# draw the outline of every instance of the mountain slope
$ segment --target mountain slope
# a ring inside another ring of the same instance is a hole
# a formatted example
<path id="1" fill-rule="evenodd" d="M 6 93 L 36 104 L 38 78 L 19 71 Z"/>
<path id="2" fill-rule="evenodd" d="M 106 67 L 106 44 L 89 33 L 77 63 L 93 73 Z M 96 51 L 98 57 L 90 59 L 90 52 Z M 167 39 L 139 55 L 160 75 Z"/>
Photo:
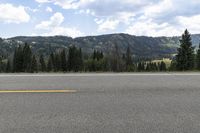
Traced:
<path id="1" fill-rule="evenodd" d="M 71 45 L 75 45 L 82 48 L 84 52 L 89 53 L 90 53 L 95 49 L 101 50 L 106 53 L 109 53 L 113 49 L 116 44 L 119 48 L 122 53 L 125 53 L 126 49 L 129 45 L 133 54 L 133 55 L 137 56 L 148 57 L 163 57 L 176 53 L 176 50 L 179 45 L 179 41 L 180 37 L 156 37 L 134 36 L 126 34 L 111 34 L 109 35 L 92 36 L 75 38 L 75 39 L 68 37 L 64 36 L 42 37 L 16 37 L 5 39 L 0 39 L 0 53 L 7 55 L 13 52 L 16 46 L 25 42 L 29 43 L 35 53 L 48 55 L 51 51 L 54 51 L 61 48 L 67 48 Z M 199 44 L 200 36 L 200 35 L 196 34 L 198 35 L 192 35 L 193 44 L 196 46 Z"/>

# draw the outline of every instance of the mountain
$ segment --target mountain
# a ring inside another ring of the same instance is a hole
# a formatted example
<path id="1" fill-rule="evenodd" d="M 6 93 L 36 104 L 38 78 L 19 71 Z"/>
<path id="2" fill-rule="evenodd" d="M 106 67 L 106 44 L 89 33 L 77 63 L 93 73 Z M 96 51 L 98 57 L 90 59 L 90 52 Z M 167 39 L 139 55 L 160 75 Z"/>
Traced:
<path id="1" fill-rule="evenodd" d="M 35 37 L 20 36 L 6 39 L 0 39 L 0 53 L 4 55 L 8 55 L 14 52 L 15 47 L 26 42 L 31 45 L 31 46 L 33 50 L 36 54 L 41 54 L 47 55 L 52 51 L 54 51 L 63 48 L 67 48 L 71 45 L 75 45 L 82 48 L 82 49 L 85 53 L 89 53 L 93 52 L 94 49 L 100 50 L 106 53 L 107 53 L 111 52 L 115 45 L 118 45 L 119 49 L 120 49 L 121 53 L 125 53 L 126 50 L 128 46 L 129 45 L 134 56 L 151 57 L 165 57 L 176 53 L 177 48 L 179 45 L 179 41 L 180 37 L 152 37 L 140 36 L 136 36 L 125 34 L 108 34 L 110 35 L 91 36 L 74 38 L 64 36 L 60 36 L 42 37 L 41 36 Z M 200 38 L 200 34 L 194 34 L 196 35 L 192 35 L 192 39 L 194 46 L 198 46 Z"/>

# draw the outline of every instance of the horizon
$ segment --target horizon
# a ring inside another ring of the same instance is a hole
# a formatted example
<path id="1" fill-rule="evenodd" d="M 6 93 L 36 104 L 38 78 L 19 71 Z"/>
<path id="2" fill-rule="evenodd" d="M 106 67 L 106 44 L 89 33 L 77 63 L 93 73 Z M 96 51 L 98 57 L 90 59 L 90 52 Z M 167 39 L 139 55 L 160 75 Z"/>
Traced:
<path id="1" fill-rule="evenodd" d="M 122 33 L 132 35 L 139 36 L 160 37 L 165 36 L 167 37 L 180 36 L 187 27 L 191 34 L 196 34 L 200 33 L 200 28 L 197 27 L 200 25 L 200 10 L 198 7 L 199 1 L 193 0 L 189 1 L 177 0 L 139 0 L 134 1 L 130 0 L 126 0 L 122 1 L 118 0 L 65 0 L 61 1 L 51 0 L 34 0 L 26 1 L 20 0 L 16 1 L 12 0 L 2 0 L 0 3 L 0 27 L 1 29 L 0 36 L 4 38 L 10 38 L 18 36 L 54 36 L 58 35 L 73 37 L 71 38 L 90 36 L 95 36 L 111 34 L 118 34 Z M 189 22 L 192 18 L 193 22 Z"/>
<path id="2" fill-rule="evenodd" d="M 165 37 L 170 38 L 177 37 L 181 37 L 181 36 L 183 33 L 179 35 L 175 36 L 155 36 L 141 35 L 133 35 L 126 33 L 110 33 L 106 34 L 92 35 L 78 36 L 80 37 L 73 37 L 65 35 L 52 35 L 48 36 L 42 35 L 29 35 L 31 36 L 27 35 L 19 35 L 6 38 L 2 37 L 0 37 L 0 38 L 4 39 L 8 39 L 18 37 L 54 37 L 59 36 L 68 37 L 74 39 L 78 38 L 91 37 L 105 36 L 110 35 L 118 35 L 122 34 L 131 36 L 142 37 L 149 37 L 156 38 Z M 190 33 L 190 35 L 200 35 L 200 33 L 196 33 L 194 34 Z"/>

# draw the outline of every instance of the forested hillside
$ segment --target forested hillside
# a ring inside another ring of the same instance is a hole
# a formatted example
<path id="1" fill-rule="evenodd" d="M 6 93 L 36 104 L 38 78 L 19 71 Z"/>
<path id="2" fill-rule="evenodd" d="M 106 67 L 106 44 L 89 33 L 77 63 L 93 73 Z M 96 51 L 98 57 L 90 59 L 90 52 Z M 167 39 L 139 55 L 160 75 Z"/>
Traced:
<path id="1" fill-rule="evenodd" d="M 93 36 L 74 38 L 75 39 L 68 37 L 64 36 L 42 37 L 16 37 L 5 39 L 1 39 L 0 42 L 0 53 L 4 55 L 7 55 L 14 52 L 15 47 L 26 42 L 30 45 L 34 53 L 39 54 L 37 55 L 44 54 L 44 56 L 48 55 L 52 52 L 55 52 L 56 50 L 65 48 L 68 49 L 70 45 L 74 45 L 78 47 L 82 48 L 83 52 L 86 53 L 92 53 L 94 49 L 108 53 L 113 49 L 116 44 L 119 48 L 121 53 L 125 53 L 126 50 L 128 45 L 129 45 L 132 52 L 133 56 L 139 56 L 151 58 L 152 57 L 165 57 L 176 53 L 177 48 L 179 45 L 179 41 L 180 37 L 156 37 L 134 36 L 126 34 L 111 34 L 109 35 Z M 193 44 L 197 46 L 199 44 L 200 36 L 200 35 L 192 35 L 192 38 Z"/>

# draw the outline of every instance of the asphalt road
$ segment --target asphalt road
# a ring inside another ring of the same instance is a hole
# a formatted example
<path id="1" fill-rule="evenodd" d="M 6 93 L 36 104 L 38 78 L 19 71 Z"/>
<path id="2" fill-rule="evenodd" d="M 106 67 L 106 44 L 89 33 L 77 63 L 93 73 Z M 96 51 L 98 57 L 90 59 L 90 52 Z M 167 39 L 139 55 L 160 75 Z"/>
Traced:
<path id="1" fill-rule="evenodd" d="M 75 74 L 57 74 L 51 75 L 47 74 L 29 75 L 0 75 L 0 90 L 75 90 L 78 92 L 72 93 L 0 93 L 0 133 L 200 133 L 200 74 L 191 73 L 189 74 L 159 74 Z"/>

